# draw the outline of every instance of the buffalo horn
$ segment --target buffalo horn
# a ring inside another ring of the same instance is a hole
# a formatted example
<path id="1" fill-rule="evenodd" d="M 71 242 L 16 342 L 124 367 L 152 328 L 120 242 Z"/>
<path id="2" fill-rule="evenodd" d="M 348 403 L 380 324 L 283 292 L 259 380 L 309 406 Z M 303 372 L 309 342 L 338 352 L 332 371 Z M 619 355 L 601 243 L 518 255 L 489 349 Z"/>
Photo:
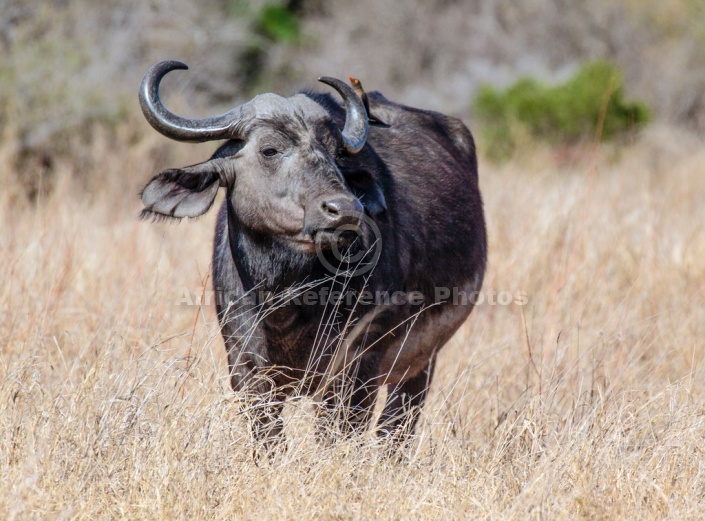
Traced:
<path id="1" fill-rule="evenodd" d="M 142 111 L 147 120 L 153 128 L 165 136 L 174 140 L 192 142 L 204 142 L 214 140 L 233 138 L 233 128 L 243 116 L 245 104 L 222 115 L 200 119 L 188 119 L 175 115 L 164 107 L 159 96 L 159 87 L 161 79 L 169 72 L 175 70 L 185 70 L 189 67 L 180 61 L 162 61 L 151 67 L 145 75 L 140 85 L 139 96 Z"/>
<path id="2" fill-rule="evenodd" d="M 369 125 L 367 113 L 363 103 L 352 88 L 341 80 L 331 77 L 320 77 L 319 81 L 333 87 L 342 97 L 345 105 L 346 113 L 346 120 L 341 134 L 344 145 L 347 152 L 353 154 L 359 152 L 366 142 Z"/>

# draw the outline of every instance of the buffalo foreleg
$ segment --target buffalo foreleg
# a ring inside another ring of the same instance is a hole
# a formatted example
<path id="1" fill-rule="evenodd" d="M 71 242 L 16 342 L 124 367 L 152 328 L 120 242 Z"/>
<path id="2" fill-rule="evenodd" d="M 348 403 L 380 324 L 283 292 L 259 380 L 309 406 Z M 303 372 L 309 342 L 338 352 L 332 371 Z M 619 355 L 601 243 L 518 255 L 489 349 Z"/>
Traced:
<path id="1" fill-rule="evenodd" d="M 377 384 L 361 374 L 347 374 L 335 380 L 324 396 L 318 412 L 319 437 L 325 440 L 341 437 L 345 438 L 360 434 L 368 429 L 377 395 Z"/>
<path id="2" fill-rule="evenodd" d="M 284 439 L 283 429 L 284 425 L 282 413 L 284 405 L 284 401 L 279 399 L 269 399 L 265 396 L 260 399 L 250 401 L 243 409 L 243 414 L 246 416 L 252 437 L 255 443 L 255 457 L 259 457 L 260 453 L 272 454 L 273 450 L 284 446 Z"/>
<path id="3" fill-rule="evenodd" d="M 407 443 L 409 437 L 414 431 L 434 373 L 435 359 L 435 354 L 425 368 L 417 375 L 395 386 L 390 386 L 385 406 L 378 422 L 378 434 L 381 438 L 388 439 L 396 444 Z"/>

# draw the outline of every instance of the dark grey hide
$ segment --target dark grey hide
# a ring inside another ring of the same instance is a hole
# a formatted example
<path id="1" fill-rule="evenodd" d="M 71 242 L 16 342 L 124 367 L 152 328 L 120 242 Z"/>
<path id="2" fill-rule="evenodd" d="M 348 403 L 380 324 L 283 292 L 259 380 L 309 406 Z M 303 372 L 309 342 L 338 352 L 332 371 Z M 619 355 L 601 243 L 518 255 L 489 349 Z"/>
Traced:
<path id="1" fill-rule="evenodd" d="M 227 193 L 217 219 L 213 257 L 213 279 L 218 298 L 217 310 L 228 355 L 232 388 L 249 398 L 253 432 L 260 439 L 274 440 L 282 431 L 281 408 L 287 395 L 313 395 L 321 400 L 321 422 L 334 423 L 347 434 L 366 429 L 379 388 L 387 386 L 388 398 L 377 429 L 380 435 L 403 439 L 412 432 L 432 378 L 436 354 L 466 319 L 472 308 L 472 299 L 438 299 L 448 291 L 468 295 L 481 289 L 486 260 L 486 235 L 473 138 L 461 120 L 393 103 L 377 92 L 361 95 L 339 80 L 323 79 L 343 96 L 344 107 L 327 94 L 304 92 L 287 98 L 266 93 L 224 115 L 200 120 L 187 120 L 169 113 L 158 99 L 159 80 L 169 71 L 186 67 L 177 62 L 162 62 L 147 72 L 141 88 L 141 101 L 146 117 L 157 130 L 171 138 L 186 141 L 227 140 L 208 161 L 194 166 L 164 171 L 153 178 L 143 190 L 144 215 L 193 218 L 209 210 L 220 187 Z M 363 275 L 351 273 L 369 261 L 377 264 Z M 357 255 L 353 264 L 338 252 Z"/>

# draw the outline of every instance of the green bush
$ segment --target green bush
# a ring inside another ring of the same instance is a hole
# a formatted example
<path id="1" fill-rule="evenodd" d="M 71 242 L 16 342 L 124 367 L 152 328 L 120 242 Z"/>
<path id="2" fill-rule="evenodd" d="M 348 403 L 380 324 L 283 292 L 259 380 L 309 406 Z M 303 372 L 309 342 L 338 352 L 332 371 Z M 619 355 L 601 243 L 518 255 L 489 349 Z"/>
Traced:
<path id="1" fill-rule="evenodd" d="M 273 41 L 278 42 L 293 42 L 297 40 L 299 36 L 299 21 L 295 12 L 289 6 L 282 4 L 271 4 L 264 7 L 259 14 L 258 19 L 256 23 L 260 31 L 267 37 Z"/>
<path id="2" fill-rule="evenodd" d="M 622 132 L 637 129 L 650 120 L 650 110 L 643 102 L 625 102 L 623 91 L 623 79 L 618 69 L 608 62 L 598 61 L 586 64 L 571 78 L 564 83 L 556 86 L 544 85 L 531 78 L 522 78 L 503 93 L 488 85 L 480 89 L 474 101 L 474 110 L 482 125 L 483 133 L 488 145 L 488 154 L 495 159 L 505 158 L 511 154 L 523 136 L 546 141 L 552 144 L 569 144 L 588 139 L 609 139 Z"/>

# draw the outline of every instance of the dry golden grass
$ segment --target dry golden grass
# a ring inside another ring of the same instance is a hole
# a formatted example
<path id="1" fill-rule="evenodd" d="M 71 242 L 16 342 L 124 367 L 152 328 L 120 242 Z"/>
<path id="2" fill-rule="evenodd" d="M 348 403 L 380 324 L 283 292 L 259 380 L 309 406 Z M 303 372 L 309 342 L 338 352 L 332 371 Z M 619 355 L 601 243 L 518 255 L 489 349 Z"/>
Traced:
<path id="1" fill-rule="evenodd" d="M 490 260 L 484 289 L 528 293 L 527 306 L 481 305 L 441 354 L 437 374 L 414 444 L 403 463 L 385 459 L 371 437 L 326 447 L 314 441 L 310 404 L 296 400 L 286 410 L 288 449 L 269 462 L 253 463 L 251 442 L 228 385 L 225 358 L 212 307 L 177 305 L 186 289 L 194 292 L 208 282 L 213 216 L 176 225 L 139 222 L 137 189 L 156 170 L 205 158 L 210 147 L 168 146 L 158 137 L 138 140 L 130 147 L 120 134 L 95 138 L 91 155 L 102 158 L 102 171 L 78 173 L 74 164 L 58 164 L 53 193 L 32 205 L 23 201 L 11 167 L 12 151 L 1 150 L 0 252 L 4 264 L 0 277 L 0 518 L 291 519 L 699 519 L 705 510 L 705 393 L 704 382 L 705 294 L 705 206 L 704 149 L 671 130 L 653 128 L 637 144 L 621 150 L 592 150 L 580 161 L 560 166 L 564 159 L 549 151 L 532 152 L 502 167 L 482 165 L 481 176 L 489 228 Z"/>

